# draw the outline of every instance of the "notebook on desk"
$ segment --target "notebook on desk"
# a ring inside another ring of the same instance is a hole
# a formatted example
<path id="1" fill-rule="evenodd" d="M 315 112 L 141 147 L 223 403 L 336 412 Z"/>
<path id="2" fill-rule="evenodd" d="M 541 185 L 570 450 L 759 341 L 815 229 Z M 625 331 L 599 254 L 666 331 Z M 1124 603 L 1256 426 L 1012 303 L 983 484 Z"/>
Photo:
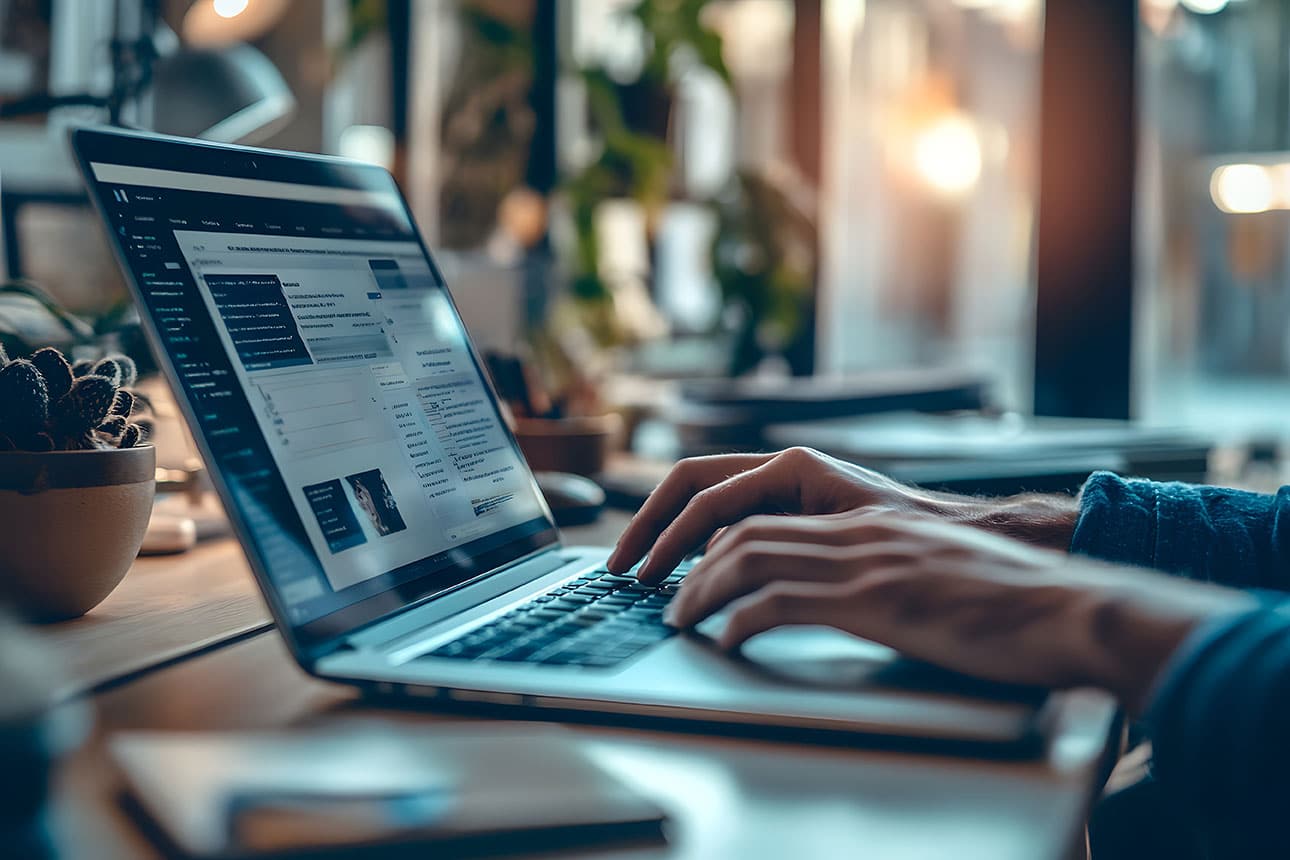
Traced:
<path id="1" fill-rule="evenodd" d="M 413 847 L 417 856 L 449 856 L 548 851 L 614 843 L 660 843 L 664 811 L 597 766 L 566 731 L 529 726 L 402 728 L 374 721 L 320 728 L 258 733 L 131 732 L 110 739 L 109 753 L 124 781 L 129 805 L 151 822 L 175 853 L 202 860 L 300 856 L 407 857 Z"/>

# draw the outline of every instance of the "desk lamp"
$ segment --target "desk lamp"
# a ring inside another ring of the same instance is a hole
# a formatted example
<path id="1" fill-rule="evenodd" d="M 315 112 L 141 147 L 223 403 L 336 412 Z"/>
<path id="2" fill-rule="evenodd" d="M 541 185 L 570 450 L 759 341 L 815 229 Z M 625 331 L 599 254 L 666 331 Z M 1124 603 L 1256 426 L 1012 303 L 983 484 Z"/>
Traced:
<path id="1" fill-rule="evenodd" d="M 108 124 L 125 127 L 124 111 L 150 94 L 153 100 L 151 129 L 164 133 L 228 142 L 256 142 L 274 133 L 289 119 L 297 106 L 288 86 L 273 63 L 251 45 L 216 38 L 211 28 L 184 27 L 200 44 L 163 53 L 156 34 L 173 35 L 161 29 L 158 0 L 116 0 L 115 31 L 111 40 L 112 84 L 108 92 L 60 95 L 41 93 L 0 105 L 0 118 L 46 113 L 58 107 L 87 106 L 106 109 Z M 274 0 L 241 0 L 237 3 L 200 0 L 189 12 L 215 11 L 215 18 L 227 11 L 229 21 L 264 6 L 281 6 Z M 243 28 L 230 27 L 229 34 L 246 38 L 253 36 Z M 137 23 L 132 28 L 122 23 L 128 20 Z M 260 17 L 271 24 L 275 17 Z"/>
<path id="2" fill-rule="evenodd" d="M 297 102 L 273 62 L 243 40 L 256 38 L 275 23 L 285 4 L 278 0 L 199 0 L 189 8 L 183 27 L 188 46 L 166 51 L 166 44 L 175 45 L 174 34 L 160 25 L 159 0 L 115 0 L 114 31 L 109 44 L 112 69 L 111 84 L 107 93 L 37 94 L 0 104 L 0 118 L 45 114 L 60 107 L 95 107 L 105 111 L 107 124 L 128 127 L 123 114 L 151 94 L 153 122 L 143 124 L 163 133 L 230 143 L 258 143 L 280 129 L 292 116 Z M 84 203 L 84 191 L 64 148 L 38 143 L 22 154 L 26 172 L 6 175 L 0 206 L 0 225 L 3 229 L 4 269 L 10 278 L 23 275 L 18 228 L 18 209 L 31 202 L 78 206 Z"/>

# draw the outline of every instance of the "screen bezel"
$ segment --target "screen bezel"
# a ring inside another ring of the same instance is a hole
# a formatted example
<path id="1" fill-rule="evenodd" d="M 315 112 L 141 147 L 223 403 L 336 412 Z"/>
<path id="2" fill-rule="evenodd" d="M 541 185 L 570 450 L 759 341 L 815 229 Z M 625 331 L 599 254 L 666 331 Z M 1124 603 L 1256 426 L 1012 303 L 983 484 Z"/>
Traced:
<path id="1" fill-rule="evenodd" d="M 545 520 L 545 527 L 477 556 L 473 567 L 435 572 L 398 584 L 315 619 L 293 625 L 237 500 L 222 476 L 169 353 L 134 276 L 132 264 L 114 231 L 104 230 L 125 277 L 152 348 L 182 412 L 275 621 L 298 661 L 306 668 L 341 644 L 345 636 L 408 608 L 480 580 L 507 565 L 560 545 L 560 537 L 550 510 L 500 408 L 500 399 L 471 339 L 466 337 L 470 357 L 488 392 L 491 405 L 522 465 Z M 381 167 L 335 157 L 268 150 L 176 138 L 151 133 L 86 127 L 70 129 L 69 138 L 90 198 L 105 226 L 111 221 L 101 189 L 91 167 L 92 162 L 309 184 L 334 184 L 338 170 L 356 181 L 356 187 L 393 195 L 411 227 L 411 233 L 439 282 L 447 284 L 420 232 L 406 200 L 392 175 Z M 460 324 L 461 319 L 449 289 L 443 289 Z M 306 548 L 316 558 L 312 544 Z"/>

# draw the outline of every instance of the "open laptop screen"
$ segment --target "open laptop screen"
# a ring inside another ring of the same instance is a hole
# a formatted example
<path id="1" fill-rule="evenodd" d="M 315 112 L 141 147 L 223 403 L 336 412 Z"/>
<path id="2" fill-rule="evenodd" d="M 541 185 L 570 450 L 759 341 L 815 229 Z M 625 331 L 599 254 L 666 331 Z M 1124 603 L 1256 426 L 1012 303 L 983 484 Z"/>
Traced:
<path id="1" fill-rule="evenodd" d="M 387 172 L 350 163 L 81 131 L 75 143 L 157 340 L 187 398 L 197 430 L 233 505 L 279 611 L 307 647 L 553 542 L 553 525 L 517 447 L 503 422 L 440 275 L 416 236 L 401 197 Z"/>

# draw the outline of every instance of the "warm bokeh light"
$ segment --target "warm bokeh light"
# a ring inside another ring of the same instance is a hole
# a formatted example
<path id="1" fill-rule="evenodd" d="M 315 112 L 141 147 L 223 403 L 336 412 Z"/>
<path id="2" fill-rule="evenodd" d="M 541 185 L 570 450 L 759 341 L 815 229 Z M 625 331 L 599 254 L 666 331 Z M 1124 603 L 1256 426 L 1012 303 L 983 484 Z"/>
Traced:
<path id="1" fill-rule="evenodd" d="M 181 32 L 186 44 L 197 47 L 217 47 L 240 42 L 250 42 L 262 37 L 278 23 L 287 8 L 288 0 L 199 0 L 188 7 L 182 23 Z"/>
<path id="2" fill-rule="evenodd" d="M 959 115 L 950 115 L 937 120 L 917 135 L 914 145 L 914 163 L 920 177 L 935 190 L 947 195 L 955 196 L 965 193 L 975 186 L 982 171 L 982 148 L 980 138 L 974 125 L 966 118 Z"/>
<path id="3" fill-rule="evenodd" d="M 393 165 L 396 143 L 393 133 L 389 129 L 374 125 L 353 125 L 346 128 L 340 133 L 338 143 L 338 153 L 344 157 L 377 165 L 390 169 Z"/>
<path id="4" fill-rule="evenodd" d="M 1235 164 L 1218 167 L 1211 176 L 1211 197 L 1220 210 L 1229 213 L 1253 213 L 1267 211 L 1272 208 L 1283 208 L 1285 202 L 1283 194 L 1279 202 L 1273 170 L 1266 166 L 1253 164 Z"/>
<path id="5" fill-rule="evenodd" d="M 1229 5 L 1229 0 L 1181 0 L 1181 4 L 1190 11 L 1200 14 L 1214 14 L 1223 10 Z"/>
<path id="6" fill-rule="evenodd" d="M 233 18 L 245 11 L 249 5 L 249 0 L 213 0 L 213 7 L 216 14 L 224 18 Z"/>

